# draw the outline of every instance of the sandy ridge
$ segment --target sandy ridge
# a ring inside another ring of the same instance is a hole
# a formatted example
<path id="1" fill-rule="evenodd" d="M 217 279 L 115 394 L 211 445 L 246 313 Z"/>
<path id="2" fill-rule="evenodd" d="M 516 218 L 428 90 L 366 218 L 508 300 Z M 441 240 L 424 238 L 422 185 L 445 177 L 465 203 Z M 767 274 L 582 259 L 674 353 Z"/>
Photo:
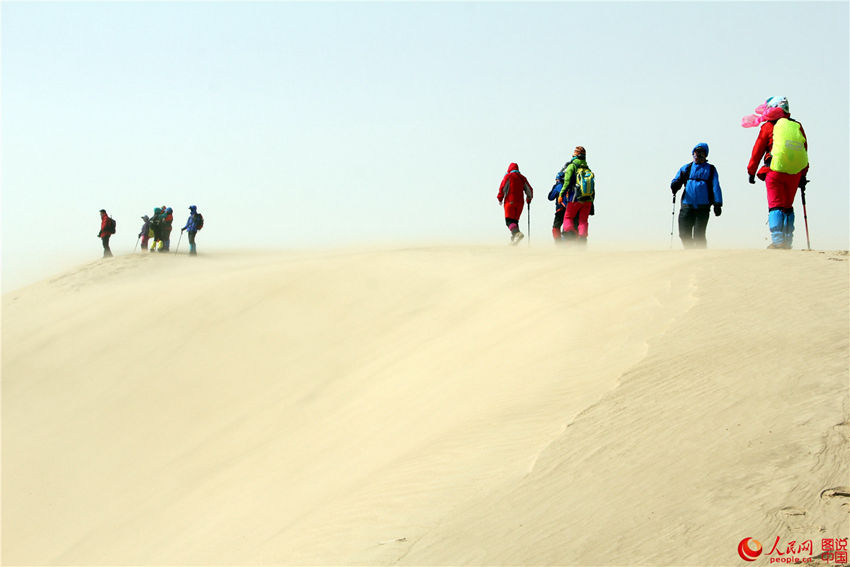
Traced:
<path id="1" fill-rule="evenodd" d="M 846 532 L 847 437 L 848 301 L 847 255 L 839 253 L 744 251 L 594 253 L 557 250 L 436 247 L 426 248 L 229 255 L 210 257 L 116 257 L 3 296 L 3 558 L 5 563 L 286 564 L 731 564 L 740 538 Z"/>

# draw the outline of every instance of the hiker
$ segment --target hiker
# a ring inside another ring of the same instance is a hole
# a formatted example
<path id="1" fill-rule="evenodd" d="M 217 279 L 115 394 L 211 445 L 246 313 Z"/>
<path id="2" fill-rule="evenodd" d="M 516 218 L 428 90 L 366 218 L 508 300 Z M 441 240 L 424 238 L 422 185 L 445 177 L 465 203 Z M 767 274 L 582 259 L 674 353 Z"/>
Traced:
<path id="1" fill-rule="evenodd" d="M 155 237 L 155 233 L 153 223 L 153 219 L 151 216 L 150 221 L 150 223 L 148 233 L 149 240 L 151 243 L 151 250 L 153 250 L 153 245 Z"/>
<path id="2" fill-rule="evenodd" d="M 564 239 L 576 238 L 579 244 L 585 245 L 588 237 L 588 217 L 595 213 L 594 205 L 595 193 L 595 175 L 590 169 L 586 161 L 586 149 L 582 146 L 578 146 L 574 149 L 573 156 L 563 169 L 564 179 L 564 184 L 558 197 L 558 202 L 565 204 L 565 211 L 562 229 L 564 233 Z"/>
<path id="3" fill-rule="evenodd" d="M 563 187 L 564 179 L 564 170 L 570 162 L 567 162 L 564 167 L 555 177 L 555 182 L 552 187 L 548 196 L 549 201 L 555 201 L 555 214 L 552 227 L 552 232 L 553 238 L 556 244 L 562 243 L 566 240 L 575 235 L 575 233 L 563 233 L 561 229 L 562 227 L 566 210 L 566 203 L 559 201 L 558 197 Z M 574 224 L 578 223 L 576 218 L 573 219 Z"/>
<path id="4" fill-rule="evenodd" d="M 698 143 L 692 150 L 693 161 L 681 167 L 672 181 L 670 187 L 675 199 L 676 192 L 684 186 L 678 221 L 680 239 L 685 248 L 705 248 L 707 244 L 705 234 L 712 207 L 715 215 L 720 217 L 722 210 L 722 194 L 717 171 L 714 165 L 707 162 L 709 148 L 706 143 Z"/>
<path id="5" fill-rule="evenodd" d="M 161 252 L 170 252 L 170 235 L 172 230 L 173 216 L 173 209 L 170 207 L 166 207 L 164 211 L 161 227 L 161 236 L 163 244 Z"/>
<path id="6" fill-rule="evenodd" d="M 517 163 L 511 163 L 501 183 L 497 196 L 499 204 L 504 206 L 505 222 L 511 233 L 511 244 L 515 245 L 524 238 L 524 234 L 519 231 L 518 224 L 524 207 L 523 196 L 525 194 L 525 203 L 530 204 L 533 198 L 533 190 L 525 176 L 520 173 Z"/>
<path id="7" fill-rule="evenodd" d="M 163 209 L 158 207 L 154 209 L 154 214 L 150 221 L 153 240 L 151 245 L 150 252 L 158 251 L 158 249 L 162 247 L 162 227 Z"/>
<path id="8" fill-rule="evenodd" d="M 564 174 L 563 169 L 556 174 L 555 181 L 547 197 L 551 201 L 555 201 L 555 211 L 552 229 L 553 238 L 556 244 L 562 242 L 561 225 L 562 227 L 566 206 L 558 198 L 564 182 Z"/>
<path id="9" fill-rule="evenodd" d="M 108 215 L 105 209 L 100 209 L 101 225 L 98 235 L 102 242 L 103 248 L 103 258 L 112 257 L 113 255 L 109 246 L 109 240 L 111 236 L 115 231 L 114 222 Z"/>
<path id="10" fill-rule="evenodd" d="M 768 202 L 768 221 L 771 237 L 770 249 L 791 249 L 793 242 L 794 222 L 795 218 L 793 204 L 798 188 L 805 192 L 809 165 L 807 151 L 807 139 L 801 124 L 790 117 L 789 103 L 786 97 L 772 97 L 755 109 L 755 114 L 743 118 L 742 127 L 753 127 L 761 125 L 747 168 L 750 184 L 755 184 L 755 176 L 765 182 Z M 758 168 L 763 156 L 763 165 Z"/>
<path id="11" fill-rule="evenodd" d="M 197 211 L 197 207 L 193 205 L 189 207 L 190 213 L 185 226 L 181 228 L 181 232 L 188 231 L 188 235 L 190 248 L 189 255 L 197 255 L 195 239 L 197 231 L 201 230 L 203 226 L 203 215 Z"/>
<path id="12" fill-rule="evenodd" d="M 144 215 L 140 218 L 144 221 L 138 236 L 141 240 L 141 251 L 147 251 L 149 236 L 150 238 L 151 228 L 150 218 L 148 215 Z"/>

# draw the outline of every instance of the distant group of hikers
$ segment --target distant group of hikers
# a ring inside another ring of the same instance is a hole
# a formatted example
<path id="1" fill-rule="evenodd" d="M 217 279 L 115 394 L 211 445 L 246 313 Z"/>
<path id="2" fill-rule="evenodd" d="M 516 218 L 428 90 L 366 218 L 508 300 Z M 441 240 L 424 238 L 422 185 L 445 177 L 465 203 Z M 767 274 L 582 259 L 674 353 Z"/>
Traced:
<path id="1" fill-rule="evenodd" d="M 170 251 L 170 241 L 173 219 L 173 209 L 164 205 L 154 208 L 154 213 L 152 217 L 145 215 L 141 216 L 143 223 L 136 244 L 141 243 L 141 251 L 166 253 Z M 181 237 L 183 231 L 187 231 L 190 249 L 188 254 L 193 255 L 197 254 L 195 238 L 198 231 L 202 229 L 204 222 L 203 215 L 197 210 L 197 206 L 191 205 L 189 209 L 190 213 L 185 226 L 181 230 Z M 116 231 L 116 221 L 108 215 L 105 209 L 100 209 L 101 225 L 98 235 L 102 242 L 104 258 L 113 256 L 108 243 L 111 237 Z"/>
<path id="2" fill-rule="evenodd" d="M 742 119 L 742 127 L 761 127 L 747 167 L 750 184 L 754 184 L 756 176 L 766 184 L 768 207 L 768 222 L 771 235 L 770 249 L 788 249 L 792 248 L 795 217 L 793 207 L 797 189 L 801 189 L 804 209 L 808 169 L 807 140 L 802 125 L 791 117 L 787 97 L 771 97 L 755 109 L 755 113 Z M 684 248 L 705 248 L 708 219 L 712 210 L 717 217 L 721 215 L 723 202 L 717 169 L 707 161 L 709 150 L 708 144 L 700 142 L 692 150 L 693 161 L 680 167 L 670 185 L 673 195 L 674 215 L 677 191 L 683 189 L 678 220 L 679 236 Z M 572 241 L 580 245 L 586 244 L 588 235 L 588 217 L 595 214 L 595 175 L 587 165 L 585 147 L 577 146 L 571 158 L 555 176 L 555 181 L 547 199 L 556 203 L 552 234 L 556 243 Z M 533 198 L 533 189 L 525 176 L 521 174 L 516 163 L 511 163 L 500 185 L 497 199 L 504 208 L 505 222 L 511 234 L 510 243 L 514 246 L 525 237 L 518 227 L 524 204 L 530 204 Z"/>

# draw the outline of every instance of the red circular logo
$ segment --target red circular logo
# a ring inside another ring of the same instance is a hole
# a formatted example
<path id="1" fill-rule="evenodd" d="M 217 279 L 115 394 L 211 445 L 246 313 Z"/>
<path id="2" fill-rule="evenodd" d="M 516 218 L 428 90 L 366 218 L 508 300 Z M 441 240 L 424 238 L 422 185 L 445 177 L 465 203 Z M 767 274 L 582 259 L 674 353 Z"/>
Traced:
<path id="1" fill-rule="evenodd" d="M 738 552 L 741 558 L 747 561 L 754 561 L 762 552 L 762 546 L 760 542 L 750 537 L 742 539 L 738 546 Z"/>

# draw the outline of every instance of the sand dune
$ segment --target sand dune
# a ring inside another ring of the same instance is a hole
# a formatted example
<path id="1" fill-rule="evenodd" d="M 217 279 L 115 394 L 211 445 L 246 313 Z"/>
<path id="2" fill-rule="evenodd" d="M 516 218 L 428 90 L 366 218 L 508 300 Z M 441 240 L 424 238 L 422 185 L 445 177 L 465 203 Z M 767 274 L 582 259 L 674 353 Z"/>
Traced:
<path id="1" fill-rule="evenodd" d="M 738 565 L 737 542 L 751 535 L 769 547 L 777 535 L 784 541 L 849 536 L 850 449 L 848 259 L 846 252 L 750 251 L 607 252 L 525 248 L 423 247 L 419 248 L 176 256 L 142 254 L 99 261 L 3 296 L 2 391 L 2 557 L 4 564 L 581 565 Z"/>

